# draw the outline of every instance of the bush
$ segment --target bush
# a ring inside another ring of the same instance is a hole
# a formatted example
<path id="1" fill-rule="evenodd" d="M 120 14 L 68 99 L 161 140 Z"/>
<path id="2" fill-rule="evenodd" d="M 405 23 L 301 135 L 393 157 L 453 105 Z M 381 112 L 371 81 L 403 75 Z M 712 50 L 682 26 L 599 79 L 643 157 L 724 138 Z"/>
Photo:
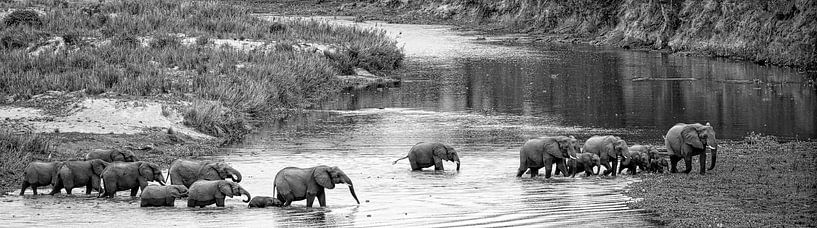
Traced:
<path id="1" fill-rule="evenodd" d="M 228 144 L 240 141 L 244 135 L 249 133 L 250 127 L 241 114 L 222 106 L 220 102 L 216 102 L 199 100 L 193 103 L 191 107 L 184 113 L 184 119 L 183 124 L 194 128 L 204 133 L 215 136 L 227 138 L 224 144 Z"/>
<path id="2" fill-rule="evenodd" d="M 0 176 L 0 180 L 11 179 L 18 176 L 22 176 L 23 171 L 29 162 L 36 160 L 43 160 L 47 159 L 52 147 L 53 143 L 51 139 L 42 135 L 32 133 L 14 134 L 4 130 L 0 132 L 0 162 Z"/>
<path id="3" fill-rule="evenodd" d="M 159 49 L 172 47 L 173 48 L 179 47 L 181 44 L 180 40 L 178 37 L 168 34 L 163 34 L 155 36 L 149 43 L 149 47 Z"/>
<path id="4" fill-rule="evenodd" d="M 29 10 L 16 10 L 5 17 L 3 21 L 5 25 L 10 27 L 19 25 L 38 26 L 42 26 L 42 22 L 39 16 L 36 12 Z"/>

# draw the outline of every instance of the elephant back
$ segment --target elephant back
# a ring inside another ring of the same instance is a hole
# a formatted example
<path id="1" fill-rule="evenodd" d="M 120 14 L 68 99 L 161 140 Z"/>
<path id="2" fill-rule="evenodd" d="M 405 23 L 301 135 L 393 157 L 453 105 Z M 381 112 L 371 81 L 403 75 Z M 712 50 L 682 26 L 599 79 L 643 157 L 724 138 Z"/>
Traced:
<path id="1" fill-rule="evenodd" d="M 192 184 L 188 191 L 189 193 L 189 199 L 199 201 L 204 201 L 213 200 L 218 193 L 219 189 L 218 188 L 218 183 L 224 180 L 211 181 L 205 180 L 198 180 Z"/>
<path id="2" fill-rule="evenodd" d="M 24 171 L 25 180 L 30 183 L 42 186 L 51 184 L 53 180 L 52 179 L 56 173 L 56 166 L 59 164 L 56 162 L 40 162 L 37 161 L 29 163 L 29 164 Z"/>
<path id="3" fill-rule="evenodd" d="M 140 196 L 141 198 L 152 199 L 163 198 L 168 197 L 169 193 L 166 187 L 164 186 L 149 185 L 143 189 L 141 194 Z"/>

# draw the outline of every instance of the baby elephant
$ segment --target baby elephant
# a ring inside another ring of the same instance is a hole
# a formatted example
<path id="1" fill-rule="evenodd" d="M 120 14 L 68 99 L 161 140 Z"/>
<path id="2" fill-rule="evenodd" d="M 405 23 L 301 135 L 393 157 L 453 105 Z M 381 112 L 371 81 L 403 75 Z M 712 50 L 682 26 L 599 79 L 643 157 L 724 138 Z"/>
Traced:
<path id="1" fill-rule="evenodd" d="M 666 159 L 660 158 L 656 158 L 658 159 L 653 159 L 648 167 L 647 171 L 649 172 L 656 173 L 663 173 L 665 168 L 669 166 L 669 165 Z"/>
<path id="2" fill-rule="evenodd" d="M 279 207 L 283 205 L 283 203 L 279 200 L 277 198 L 265 196 L 257 196 L 252 198 L 252 199 L 249 203 L 249 207 L 252 208 L 256 207 L 259 208 L 263 208 L 268 206 Z"/>
<path id="3" fill-rule="evenodd" d="M 212 181 L 204 180 L 199 180 L 192 184 L 189 190 L 188 207 L 204 207 L 215 203 L 217 207 L 225 207 L 224 203 L 225 197 L 229 197 L 245 195 L 247 196 L 247 200 L 242 202 L 249 202 L 251 198 L 250 194 L 238 184 L 234 182 L 226 180 L 216 180 Z"/>
<path id="4" fill-rule="evenodd" d="M 142 192 L 140 197 L 141 199 L 141 207 L 160 207 L 167 206 L 171 207 L 175 206 L 175 201 L 177 198 L 188 197 L 188 190 L 185 186 L 181 185 L 169 185 L 165 186 L 149 185 Z"/>

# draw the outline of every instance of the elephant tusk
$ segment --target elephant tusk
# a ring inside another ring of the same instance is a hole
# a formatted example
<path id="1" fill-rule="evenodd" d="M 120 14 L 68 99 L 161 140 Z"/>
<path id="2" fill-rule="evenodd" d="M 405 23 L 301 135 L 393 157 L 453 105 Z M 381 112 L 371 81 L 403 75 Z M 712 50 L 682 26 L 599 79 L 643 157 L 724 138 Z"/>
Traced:
<path id="1" fill-rule="evenodd" d="M 711 150 L 715 150 L 717 149 L 709 145 L 706 146 L 706 147 Z"/>

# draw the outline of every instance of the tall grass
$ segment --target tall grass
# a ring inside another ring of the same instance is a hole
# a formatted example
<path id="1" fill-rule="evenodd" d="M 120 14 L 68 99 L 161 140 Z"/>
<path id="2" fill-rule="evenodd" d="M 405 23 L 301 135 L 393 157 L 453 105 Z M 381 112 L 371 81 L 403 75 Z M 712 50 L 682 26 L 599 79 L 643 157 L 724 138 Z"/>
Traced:
<path id="1" fill-rule="evenodd" d="M 27 133 L 21 134 L 14 134 L 4 130 L 0 132 L 0 181 L 13 180 L 19 179 L 24 169 L 29 162 L 39 159 L 46 159 L 52 147 L 52 140 L 40 134 Z M 9 186 L 9 183 L 0 183 L 0 186 Z"/>
<path id="2" fill-rule="evenodd" d="M 0 27 L 0 76 L 0 94 L 30 96 L 51 90 L 66 91 L 86 90 L 90 95 L 111 92 L 142 96 L 165 94 L 193 94 L 194 105 L 186 115 L 189 124 L 203 131 L 220 136 L 227 136 L 246 133 L 236 119 L 268 116 L 280 109 L 307 108 L 340 89 L 333 76 L 348 72 L 356 66 L 375 72 L 389 71 L 399 67 L 403 57 L 402 50 L 381 31 L 329 25 L 310 20 L 271 22 L 251 16 L 249 9 L 207 1 L 155 0 L 122 0 L 106 2 L 100 5 L 76 5 L 69 7 L 50 7 L 40 20 L 43 24 L 34 26 L 22 22 Z M 284 44 L 302 42 L 340 45 L 349 51 L 330 58 L 309 53 L 300 53 L 285 49 L 270 52 L 250 51 L 207 45 L 212 38 L 272 41 Z M 31 47 L 54 36 L 61 36 L 70 41 L 66 51 L 30 56 Z M 200 44 L 181 45 L 178 33 L 202 38 Z M 215 112 L 214 106 L 223 107 L 231 111 Z M 140 44 L 147 37 L 151 38 L 147 45 Z M 98 44 L 108 40 L 109 44 Z"/>

